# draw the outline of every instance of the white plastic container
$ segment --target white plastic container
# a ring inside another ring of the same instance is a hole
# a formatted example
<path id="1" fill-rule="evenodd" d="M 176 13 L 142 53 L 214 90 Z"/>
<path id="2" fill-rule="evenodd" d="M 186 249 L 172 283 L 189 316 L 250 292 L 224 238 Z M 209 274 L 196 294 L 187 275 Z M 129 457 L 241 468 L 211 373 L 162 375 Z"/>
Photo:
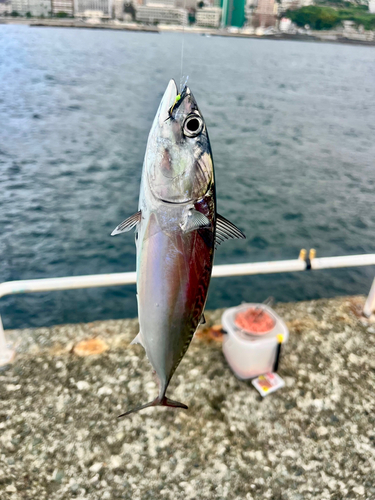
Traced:
<path id="1" fill-rule="evenodd" d="M 222 321 L 223 329 L 228 333 L 223 336 L 223 351 L 228 363 L 238 378 L 243 379 L 249 379 L 273 371 L 279 342 L 277 336 L 281 334 L 283 338 L 282 344 L 288 340 L 289 334 L 288 328 L 279 316 L 268 306 L 264 304 L 254 304 L 250 303 L 227 309 L 222 316 Z M 238 313 L 246 310 L 250 308 L 255 308 L 265 311 L 274 321 L 274 327 L 266 333 L 258 334 L 251 334 L 236 326 L 235 319 Z"/>

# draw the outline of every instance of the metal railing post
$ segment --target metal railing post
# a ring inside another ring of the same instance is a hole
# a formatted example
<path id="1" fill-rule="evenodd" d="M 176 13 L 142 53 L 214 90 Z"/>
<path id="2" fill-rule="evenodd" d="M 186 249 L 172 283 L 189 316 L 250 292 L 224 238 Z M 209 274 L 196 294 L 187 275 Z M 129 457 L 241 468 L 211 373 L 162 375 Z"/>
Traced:
<path id="1" fill-rule="evenodd" d="M 5 334 L 3 327 L 2 321 L 0 315 L 0 366 L 3 366 L 9 364 L 13 359 L 15 354 L 14 350 L 10 349 L 6 341 Z"/>
<path id="2" fill-rule="evenodd" d="M 367 317 L 370 317 L 374 312 L 375 314 L 375 277 L 374 279 L 369 293 L 363 310 L 363 314 Z"/>

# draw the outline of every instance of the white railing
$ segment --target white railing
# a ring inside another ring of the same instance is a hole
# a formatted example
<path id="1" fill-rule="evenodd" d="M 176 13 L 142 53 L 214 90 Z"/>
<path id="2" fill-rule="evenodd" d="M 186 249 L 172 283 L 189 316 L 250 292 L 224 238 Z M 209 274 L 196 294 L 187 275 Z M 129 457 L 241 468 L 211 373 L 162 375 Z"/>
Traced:
<path id="1" fill-rule="evenodd" d="M 304 271 L 307 269 L 316 270 L 375 265 L 375 254 L 368 254 L 347 256 L 316 258 L 314 250 L 310 250 L 308 259 L 305 250 L 301 250 L 299 258 L 291 260 L 222 265 L 214 266 L 212 276 L 213 278 L 222 277 Z M 136 284 L 136 272 L 66 277 L 15 281 L 0 283 L 0 298 L 7 295 L 38 292 L 97 287 Z M 7 346 L 0 316 L 0 365 L 8 363 L 15 353 Z M 375 279 L 366 302 L 363 313 L 369 317 L 375 310 Z"/>

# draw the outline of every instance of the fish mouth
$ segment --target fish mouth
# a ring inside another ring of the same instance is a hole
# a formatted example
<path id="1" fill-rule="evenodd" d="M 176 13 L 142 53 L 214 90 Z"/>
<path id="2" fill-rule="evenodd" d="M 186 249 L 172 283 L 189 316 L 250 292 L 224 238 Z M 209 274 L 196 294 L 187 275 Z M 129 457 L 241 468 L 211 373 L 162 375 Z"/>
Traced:
<path id="1" fill-rule="evenodd" d="M 189 87 L 186 86 L 186 81 L 179 92 L 178 87 L 174 79 L 171 79 L 164 94 L 160 104 L 158 112 L 159 116 L 159 125 L 163 126 L 163 122 L 167 121 L 170 119 L 174 119 L 185 98 L 189 96 L 191 101 L 192 108 L 197 108 L 197 105 L 193 95 L 192 94 Z"/>
<path id="2" fill-rule="evenodd" d="M 161 101 L 158 109 L 159 125 L 162 126 L 165 121 L 170 117 L 169 111 L 171 107 L 175 104 L 178 93 L 178 88 L 176 83 L 174 79 L 171 79 L 168 84 Z"/>
<path id="3" fill-rule="evenodd" d="M 177 95 L 175 99 L 175 101 L 169 110 L 168 109 L 169 118 L 173 119 L 177 113 L 179 108 L 183 102 L 184 100 L 188 95 L 192 97 L 190 89 L 185 84 Z"/>

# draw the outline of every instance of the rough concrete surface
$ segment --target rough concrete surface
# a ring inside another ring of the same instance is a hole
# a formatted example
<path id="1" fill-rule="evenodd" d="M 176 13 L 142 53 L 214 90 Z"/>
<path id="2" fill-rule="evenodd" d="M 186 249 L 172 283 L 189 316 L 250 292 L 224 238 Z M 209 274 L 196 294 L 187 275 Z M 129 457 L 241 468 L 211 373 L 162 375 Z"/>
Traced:
<path id="1" fill-rule="evenodd" d="M 237 380 L 223 358 L 221 343 L 203 332 L 195 338 L 172 381 L 168 395 L 189 405 L 189 411 L 161 408 L 152 408 L 118 421 L 116 416 L 125 410 L 155 397 L 157 389 L 153 374 L 141 346 L 128 346 L 138 330 L 137 320 L 109 321 L 7 332 L 18 344 L 15 363 L 0 372 L 0 500 L 115 499 L 231 499 L 242 500 L 375 499 L 375 326 L 356 316 L 364 299 L 356 297 L 276 305 L 275 309 L 287 323 L 291 333 L 289 342 L 284 348 L 279 374 L 286 380 L 286 387 L 262 399 L 249 382 Z M 110 347 L 100 355 L 80 357 L 74 353 L 73 346 L 81 340 L 98 337 Z M 220 323 L 221 310 L 206 314 L 208 325 Z"/>

